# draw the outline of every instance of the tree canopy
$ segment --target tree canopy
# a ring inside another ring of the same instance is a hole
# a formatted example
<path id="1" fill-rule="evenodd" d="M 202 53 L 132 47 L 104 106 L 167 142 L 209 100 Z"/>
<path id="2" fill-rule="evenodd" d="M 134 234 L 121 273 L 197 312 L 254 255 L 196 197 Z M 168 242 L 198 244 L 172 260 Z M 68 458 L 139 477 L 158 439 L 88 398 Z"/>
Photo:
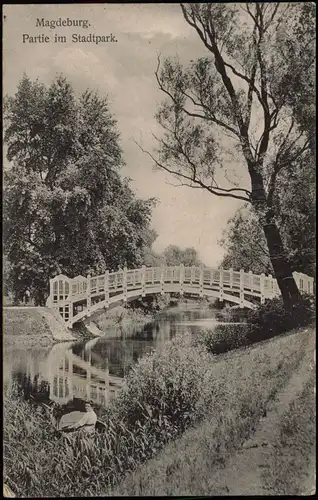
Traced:
<path id="1" fill-rule="evenodd" d="M 264 233 L 271 263 L 286 306 L 290 307 L 300 298 L 279 227 L 275 205 L 284 181 L 304 159 L 313 146 L 313 92 L 315 25 L 314 7 L 310 3 L 302 4 L 265 3 L 228 4 L 213 3 L 197 4 L 181 4 L 182 13 L 186 22 L 194 29 L 202 43 L 202 57 L 192 61 L 185 68 L 176 57 L 159 59 L 156 74 L 158 85 L 166 98 L 159 108 L 156 116 L 164 134 L 157 136 L 158 148 L 156 156 L 149 153 L 156 165 L 174 175 L 186 186 L 204 189 L 216 196 L 234 198 L 250 204 Z M 311 132 L 307 124 L 309 115 L 311 120 Z M 303 102 L 308 108 L 304 112 Z"/>
<path id="2" fill-rule="evenodd" d="M 194 248 L 190 247 L 183 249 L 175 245 L 169 245 L 164 251 L 162 255 L 163 261 L 166 265 L 171 266 L 178 266 L 182 264 L 187 267 L 194 266 L 199 266 L 201 263 L 197 252 Z"/>
<path id="3" fill-rule="evenodd" d="M 179 266 L 182 264 L 187 267 L 194 266 L 199 266 L 201 262 L 198 256 L 198 252 L 192 247 L 188 247 L 183 249 L 176 245 L 168 245 L 162 253 L 156 253 L 149 247 L 147 252 L 145 253 L 144 264 L 150 267 L 157 267 L 162 265 L 171 266 Z"/>
<path id="4" fill-rule="evenodd" d="M 316 268 L 315 242 L 316 236 L 315 180 L 315 163 L 312 155 L 308 154 L 300 164 L 288 175 L 282 175 L 279 180 L 279 188 L 276 192 L 274 199 L 275 213 L 286 251 L 287 258 L 293 271 L 302 272 L 310 276 L 315 276 Z M 227 227 L 220 242 L 226 251 L 222 264 L 226 268 L 243 269 L 247 270 L 251 269 L 258 273 L 274 273 L 273 268 L 262 228 L 254 211 L 246 204 L 235 213 L 228 222 Z"/>
<path id="5" fill-rule="evenodd" d="M 32 81 L 24 75 L 14 96 L 6 97 L 4 109 L 5 141 L 9 163 L 4 173 L 4 250 L 10 264 L 10 278 L 16 298 L 21 298 L 27 288 L 37 301 L 43 303 L 50 277 L 60 273 L 73 277 L 80 274 L 101 273 L 107 269 L 114 270 L 119 266 L 133 267 L 142 264 L 144 249 L 152 243 L 154 235 L 150 227 L 154 199 L 142 200 L 137 198 L 129 186 L 129 180 L 121 177 L 120 172 L 123 162 L 116 122 L 110 111 L 107 99 L 91 91 L 76 95 L 72 87 L 63 76 L 58 77 L 47 87 L 38 81 Z"/>

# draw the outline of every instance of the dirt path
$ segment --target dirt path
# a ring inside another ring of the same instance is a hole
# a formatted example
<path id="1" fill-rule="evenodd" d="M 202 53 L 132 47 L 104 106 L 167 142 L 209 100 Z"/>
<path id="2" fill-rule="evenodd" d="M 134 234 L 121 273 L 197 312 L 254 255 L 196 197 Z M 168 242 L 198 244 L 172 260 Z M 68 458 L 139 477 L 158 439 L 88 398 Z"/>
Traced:
<path id="1" fill-rule="evenodd" d="M 307 383 L 312 379 L 314 369 L 314 353 L 311 349 L 303 359 L 296 372 L 292 376 L 285 387 L 277 395 L 275 399 L 267 409 L 267 414 L 261 421 L 255 433 L 244 444 L 240 451 L 228 461 L 224 469 L 218 470 L 213 478 L 213 490 L 219 494 L 236 495 L 264 495 L 275 494 L 275 487 L 274 483 L 275 473 L 269 469 L 275 465 L 275 460 L 279 460 L 281 454 L 277 447 L 280 438 L 281 420 L 294 402 L 301 396 Z M 312 494 L 315 486 L 315 478 L 316 460 L 314 448 L 309 458 L 304 458 L 302 463 L 309 462 L 305 470 L 299 470 L 299 480 L 302 484 L 302 494 Z M 315 443 L 315 436 L 313 436 L 313 447 Z"/>

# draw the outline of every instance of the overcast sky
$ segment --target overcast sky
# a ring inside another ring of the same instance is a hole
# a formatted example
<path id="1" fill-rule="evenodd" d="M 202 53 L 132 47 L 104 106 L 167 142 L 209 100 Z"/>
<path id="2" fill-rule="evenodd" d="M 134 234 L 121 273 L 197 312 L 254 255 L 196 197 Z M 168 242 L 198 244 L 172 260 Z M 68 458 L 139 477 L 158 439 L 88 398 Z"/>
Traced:
<path id="1" fill-rule="evenodd" d="M 133 140 L 141 141 L 144 148 L 152 152 L 156 146 L 151 134 L 159 130 L 154 116 L 158 105 L 163 98 L 163 94 L 158 90 L 154 75 L 158 52 L 163 56 L 177 55 L 185 62 L 206 54 L 201 42 L 193 30 L 184 20 L 178 4 L 118 5 L 102 4 L 78 5 L 4 5 L 4 93 L 13 94 L 24 71 L 33 79 L 38 78 L 48 85 L 56 75 L 63 73 L 79 92 L 87 88 L 98 90 L 100 94 L 109 96 L 111 109 L 117 118 L 126 165 L 123 174 L 132 178 L 132 187 L 142 198 L 157 197 L 160 201 L 153 214 L 153 227 L 159 233 L 153 249 L 160 252 L 169 244 L 194 247 L 207 265 L 218 265 L 224 252 L 217 243 L 228 219 L 242 203 L 235 200 L 218 198 L 206 192 L 189 188 L 171 186 L 178 181 L 165 172 L 154 170 L 150 159 L 141 152 Z M 56 20 L 60 18 L 88 20 L 91 26 L 87 29 L 68 27 L 54 28 L 36 27 L 37 19 Z M 86 36 L 90 33 L 105 36 L 113 33 L 118 43 L 73 43 L 71 35 L 75 33 Z M 23 43 L 23 35 L 36 36 L 42 34 L 50 36 L 51 43 Z M 66 43 L 54 43 L 54 33 L 68 37 Z"/>

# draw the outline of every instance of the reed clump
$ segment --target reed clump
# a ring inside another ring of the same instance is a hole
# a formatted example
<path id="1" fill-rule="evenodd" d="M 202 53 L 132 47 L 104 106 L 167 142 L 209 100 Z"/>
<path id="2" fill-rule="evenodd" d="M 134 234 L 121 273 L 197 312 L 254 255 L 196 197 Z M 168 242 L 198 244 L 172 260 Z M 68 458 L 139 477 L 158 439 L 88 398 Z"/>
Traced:
<path id="1" fill-rule="evenodd" d="M 191 334 L 177 337 L 167 344 L 162 352 L 153 352 L 138 362 L 126 379 L 125 385 L 117 400 L 105 410 L 102 418 L 106 425 L 106 432 L 89 437 L 79 433 L 72 435 L 62 435 L 55 430 L 45 409 L 33 402 L 23 400 L 16 387 L 5 393 L 4 400 L 4 411 L 5 481 L 18 496 L 95 496 L 115 484 L 122 475 L 135 469 L 138 464 L 154 456 L 166 443 L 182 433 L 185 429 L 200 418 L 200 401 L 207 372 L 212 366 L 212 357 L 200 346 L 194 347 Z"/>

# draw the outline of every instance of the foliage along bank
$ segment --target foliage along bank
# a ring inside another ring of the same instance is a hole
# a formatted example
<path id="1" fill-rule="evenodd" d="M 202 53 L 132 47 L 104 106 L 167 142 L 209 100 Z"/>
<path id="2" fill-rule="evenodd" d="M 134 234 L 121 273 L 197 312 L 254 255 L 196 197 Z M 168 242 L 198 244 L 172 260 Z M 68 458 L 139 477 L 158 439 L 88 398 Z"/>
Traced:
<path id="1" fill-rule="evenodd" d="M 4 405 L 5 426 L 4 431 L 4 480 L 18 496 L 87 496 L 102 495 L 121 480 L 129 471 L 135 471 L 138 465 L 155 456 L 169 441 L 173 441 L 187 429 L 202 422 L 208 422 L 211 429 L 210 455 L 215 464 L 225 460 L 251 433 L 270 401 L 286 381 L 308 350 L 309 335 L 307 331 L 276 339 L 273 344 L 268 343 L 233 358 L 230 362 L 225 359 L 220 361 L 208 352 L 205 345 L 195 342 L 191 334 L 180 335 L 168 342 L 162 352 L 154 351 L 138 361 L 127 377 L 123 391 L 101 417 L 107 427 L 106 434 L 97 434 L 93 437 L 87 437 L 80 434 L 63 436 L 56 432 L 45 409 L 29 401 L 23 401 L 18 393 L 5 392 Z"/>
<path id="2" fill-rule="evenodd" d="M 120 266 L 135 267 L 141 266 L 145 249 L 155 240 L 155 234 L 150 227 L 153 199 L 143 200 L 136 197 L 129 185 L 128 179 L 122 178 L 120 172 L 124 163 L 120 146 L 120 139 L 115 119 L 111 112 L 107 98 L 88 90 L 81 94 L 76 94 L 69 82 L 62 76 L 57 77 L 48 87 L 38 81 L 31 81 L 25 74 L 19 83 L 16 95 L 4 97 L 4 138 L 7 154 L 7 164 L 4 171 L 4 240 L 6 285 L 13 293 L 16 300 L 22 300 L 27 289 L 37 305 L 44 305 L 47 292 L 49 277 L 62 273 L 72 277 L 77 275 L 115 270 Z"/>

